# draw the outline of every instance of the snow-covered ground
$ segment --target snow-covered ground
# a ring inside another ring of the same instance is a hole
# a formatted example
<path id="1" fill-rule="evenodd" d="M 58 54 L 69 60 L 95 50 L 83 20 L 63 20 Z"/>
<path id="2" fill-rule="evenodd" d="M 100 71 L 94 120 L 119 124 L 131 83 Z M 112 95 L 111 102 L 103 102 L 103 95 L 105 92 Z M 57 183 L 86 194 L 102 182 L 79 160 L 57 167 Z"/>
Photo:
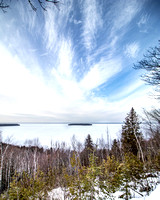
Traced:
<path id="1" fill-rule="evenodd" d="M 158 185 L 157 185 L 156 189 L 149 194 L 151 195 L 147 196 L 148 195 L 141 197 L 143 196 L 141 196 L 137 194 L 137 196 L 135 193 L 135 198 L 130 199 L 133 200 L 159 200 L 160 198 L 160 184 Z M 119 192 L 117 192 L 113 195 L 115 196 L 115 200 L 120 200 L 121 199 L 122 200 L 122 198 L 117 198 L 123 193 Z"/>
<path id="2" fill-rule="evenodd" d="M 147 178 L 145 179 L 140 179 L 142 180 L 138 183 L 137 181 L 136 188 L 138 189 L 134 190 L 134 182 L 130 182 L 129 185 L 130 191 L 132 198 L 131 200 L 159 200 L 160 198 L 160 172 L 156 172 L 154 173 L 150 173 L 146 174 Z M 68 191 L 63 189 L 59 187 L 60 188 L 53 189 L 50 193 L 49 191 L 49 196 L 48 200 L 70 200 L 70 198 L 66 198 L 67 194 Z M 114 193 L 110 196 L 112 196 L 115 198 L 106 198 L 110 200 L 112 199 L 117 200 L 124 200 L 124 198 L 120 198 L 121 195 L 124 194 L 124 191 L 118 191 Z M 98 196 L 102 198 L 102 199 L 106 199 L 104 193 L 102 193 L 95 185 L 95 189 L 99 191 L 99 192 Z M 149 189 L 150 187 L 150 192 L 147 193 L 146 191 L 142 192 L 143 189 L 148 187 Z M 95 199 L 97 195 L 98 194 L 95 194 Z M 123 189 L 123 186 L 122 187 Z"/>
<path id="3" fill-rule="evenodd" d="M 132 198 L 132 200 L 159 200 L 160 198 L 160 184 L 156 186 L 155 190 L 151 192 L 149 196 L 145 196 L 141 197 L 140 195 L 136 195 L 135 193 L 135 198 Z M 49 194 L 49 196 L 50 200 L 64 200 L 64 198 L 65 192 L 60 188 L 59 188 L 52 190 Z M 121 192 L 117 192 L 114 194 L 113 195 L 115 198 L 115 200 L 122 200 L 124 199 L 118 197 L 123 193 Z"/>
<path id="4" fill-rule="evenodd" d="M 154 191 L 151 192 L 149 196 L 142 197 L 138 198 L 132 198 L 132 200 L 159 200 L 160 198 L 160 184 L 159 184 Z"/>

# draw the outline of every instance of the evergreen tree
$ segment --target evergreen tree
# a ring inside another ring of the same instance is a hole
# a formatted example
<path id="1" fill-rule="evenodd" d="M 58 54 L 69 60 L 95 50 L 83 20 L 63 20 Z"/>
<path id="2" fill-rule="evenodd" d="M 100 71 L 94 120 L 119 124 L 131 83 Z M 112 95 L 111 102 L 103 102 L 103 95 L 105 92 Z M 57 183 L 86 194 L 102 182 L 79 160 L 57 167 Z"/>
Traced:
<path id="1" fill-rule="evenodd" d="M 115 139 L 114 138 L 113 143 L 111 149 L 111 155 L 113 155 L 114 156 L 116 160 L 121 160 L 121 156 L 120 145 L 120 141 L 119 141 Z"/>
<path id="2" fill-rule="evenodd" d="M 130 112 L 128 113 L 126 118 L 125 119 L 124 125 L 122 127 L 121 141 L 122 145 L 122 151 L 124 154 L 129 152 L 136 156 L 137 156 L 139 150 L 141 154 L 141 149 L 140 142 L 142 139 L 142 133 L 140 131 L 140 123 L 137 115 L 134 109 L 132 108 Z"/>
<path id="3" fill-rule="evenodd" d="M 89 133 L 87 137 L 85 140 L 85 149 L 92 151 L 93 151 L 94 147 L 92 139 Z"/>
<path id="4" fill-rule="evenodd" d="M 91 137 L 89 133 L 87 137 L 85 140 L 84 147 L 85 145 L 84 149 L 81 154 L 81 159 L 82 165 L 87 166 L 89 166 L 89 157 L 92 152 L 93 154 L 94 149 L 94 145 Z"/>

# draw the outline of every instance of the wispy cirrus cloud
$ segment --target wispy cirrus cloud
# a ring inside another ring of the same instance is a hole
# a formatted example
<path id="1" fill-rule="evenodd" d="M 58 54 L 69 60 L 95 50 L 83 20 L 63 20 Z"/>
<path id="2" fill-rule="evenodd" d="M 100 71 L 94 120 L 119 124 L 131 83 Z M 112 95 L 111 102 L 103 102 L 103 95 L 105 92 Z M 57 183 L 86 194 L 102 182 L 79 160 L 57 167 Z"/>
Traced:
<path id="1" fill-rule="evenodd" d="M 14 9 L 15 9 L 15 12 L 17 12 L 20 18 L 21 22 L 24 25 L 22 26 L 27 26 L 27 31 L 31 33 L 34 32 L 34 34 L 36 29 L 36 33 L 40 31 L 41 26 L 36 26 L 38 25 L 37 21 L 38 23 L 37 13 L 33 11 L 32 11 L 30 6 L 26 1 L 25 5 L 22 1 L 18 2 L 18 6 L 16 5 Z"/>
<path id="2" fill-rule="evenodd" d="M 71 78 L 72 74 L 72 69 L 74 57 L 74 53 L 71 41 L 63 40 L 62 40 L 59 51 L 58 52 L 59 56 L 58 57 L 58 61 L 57 65 L 58 71 L 61 76 L 65 78 Z"/>
<path id="3" fill-rule="evenodd" d="M 125 0 L 122 0 L 118 1 L 114 1 L 110 8 L 110 9 L 106 15 L 109 20 L 110 18 L 110 22 L 109 25 L 110 29 L 109 40 L 112 41 L 113 45 L 115 46 L 117 41 L 119 41 L 127 31 L 130 24 L 135 17 L 141 10 L 145 1 L 143 0 L 142 1 L 134 0 L 129 1 Z"/>
<path id="4" fill-rule="evenodd" d="M 66 0 L 64 5 L 63 3 L 61 6 L 62 6 L 62 9 L 58 10 L 57 11 L 56 7 L 52 7 L 52 8 L 47 10 L 47 12 L 44 12 L 44 34 L 43 38 L 45 42 L 46 47 L 48 51 L 57 50 L 58 47 L 59 49 L 59 42 L 61 39 L 61 35 L 63 39 L 64 35 L 65 36 L 67 37 L 65 33 L 65 30 L 68 23 L 69 23 L 70 15 L 71 12 L 73 7 L 73 1 Z"/>
<path id="5" fill-rule="evenodd" d="M 81 86 L 83 87 L 87 90 L 91 90 L 97 87 L 106 82 L 112 77 L 116 74 L 121 71 L 122 67 L 120 59 L 116 59 L 110 60 L 101 59 L 100 62 L 96 63 L 95 64 L 81 81 Z"/>
<path id="6" fill-rule="evenodd" d="M 83 23 L 81 22 L 83 21 L 79 20 L 74 19 L 73 21 L 75 25 L 76 24 L 77 25 Z"/>
<path id="7" fill-rule="evenodd" d="M 149 17 L 146 13 L 144 16 L 143 14 L 137 24 L 139 27 L 140 27 L 148 22 L 149 18 Z"/>
<path id="8" fill-rule="evenodd" d="M 148 14 L 143 14 L 140 18 L 137 24 L 139 28 L 140 32 L 148 33 L 147 32 L 148 27 L 148 23 L 150 16 Z"/>
<path id="9" fill-rule="evenodd" d="M 58 53 L 58 60 L 56 64 L 56 67 L 53 67 L 51 71 L 52 77 L 54 80 L 57 88 L 59 88 L 59 91 L 58 91 L 64 98 L 66 102 L 73 102 L 76 100 L 80 100 L 84 94 L 83 95 L 83 91 L 80 88 L 78 82 L 77 82 L 73 72 L 74 58 L 74 54 L 73 47 L 71 41 L 68 41 L 64 39 L 65 40 L 62 40 Z"/>
<path id="10" fill-rule="evenodd" d="M 113 25 L 112 29 L 113 31 L 117 31 L 123 28 L 131 22 L 136 15 L 142 8 L 144 1 L 145 0 L 140 1 L 136 0 L 126 1 L 128 0 L 121 0 L 117 3 L 117 0 L 115 5 L 114 3 L 113 6 L 111 10 L 112 13 L 113 11 Z"/>
<path id="11" fill-rule="evenodd" d="M 103 22 L 101 14 L 101 8 L 96 0 L 85 0 L 84 2 L 83 0 L 83 5 L 82 9 L 83 15 L 83 31 L 82 36 L 86 49 L 90 50 L 94 48 L 95 47 L 96 39 L 95 40 L 96 35 L 101 27 L 103 26 Z"/>
<path id="12" fill-rule="evenodd" d="M 130 58 L 135 58 L 137 56 L 140 49 L 139 44 L 136 42 L 132 42 L 134 43 L 127 44 L 125 48 L 125 52 L 124 52 L 126 55 L 127 56 Z"/>
<path id="13" fill-rule="evenodd" d="M 47 50 L 50 51 L 53 49 L 57 49 L 58 48 L 57 41 L 59 40 L 58 37 L 59 37 L 58 33 L 59 27 L 57 21 L 56 23 L 57 15 L 56 10 L 55 12 L 51 12 L 50 10 L 45 14 L 44 18 L 45 16 L 44 30 L 44 34 L 43 39 L 44 37 L 45 45 Z"/>
<path id="14" fill-rule="evenodd" d="M 110 5 L 110 9 L 106 10 L 105 16 L 105 20 L 103 20 L 103 23 L 105 23 L 105 29 L 104 29 L 106 33 L 106 37 L 102 36 L 104 37 L 104 42 L 100 45 L 96 47 L 96 51 L 91 55 L 88 56 L 89 61 L 94 61 L 94 58 L 98 56 L 106 56 L 106 51 L 107 53 L 108 59 L 113 58 L 118 46 L 117 43 L 121 41 L 123 37 L 128 30 L 132 21 L 142 9 L 143 7 L 144 1 L 133 0 L 129 1 L 125 0 L 125 1 L 120 0 L 122 1 L 115 1 Z M 139 49 L 138 44 L 139 43 L 134 43 L 127 46 L 128 50 L 128 54 L 129 52 L 130 50 L 130 54 L 127 56 L 135 57 Z"/>

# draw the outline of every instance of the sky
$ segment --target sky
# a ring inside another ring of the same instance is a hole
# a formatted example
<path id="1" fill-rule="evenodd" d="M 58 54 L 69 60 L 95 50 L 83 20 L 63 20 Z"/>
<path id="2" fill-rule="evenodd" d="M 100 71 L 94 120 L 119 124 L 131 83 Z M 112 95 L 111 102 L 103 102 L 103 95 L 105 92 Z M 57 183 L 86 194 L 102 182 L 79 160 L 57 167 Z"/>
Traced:
<path id="1" fill-rule="evenodd" d="M 0 122 L 52 122 L 56 123 L 71 122 L 122 122 L 130 110 L 132 106 L 139 115 L 143 114 L 143 109 L 150 109 L 158 103 L 151 95 L 153 88 L 142 81 L 140 77 L 143 71 L 133 69 L 133 65 L 143 58 L 143 56 L 149 48 L 158 45 L 160 30 L 160 0 L 82 0 L 64 0 L 60 1 L 58 8 L 50 3 L 45 4 L 47 11 L 42 10 L 36 1 L 33 2 L 37 10 L 36 12 L 32 10 L 27 0 L 23 1 L 11 1 L 10 6 L 5 13 L 0 9 Z"/>

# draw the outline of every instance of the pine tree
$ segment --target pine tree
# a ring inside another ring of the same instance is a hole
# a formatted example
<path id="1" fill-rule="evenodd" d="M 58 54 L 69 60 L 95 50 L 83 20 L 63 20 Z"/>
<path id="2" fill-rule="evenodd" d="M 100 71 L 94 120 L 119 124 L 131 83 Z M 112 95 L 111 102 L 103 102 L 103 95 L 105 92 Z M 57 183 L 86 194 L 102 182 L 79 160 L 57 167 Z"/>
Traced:
<path id="1" fill-rule="evenodd" d="M 92 152 L 93 154 L 94 149 L 94 145 L 91 137 L 88 133 L 87 139 L 86 137 L 84 145 L 85 147 L 81 154 L 81 159 L 82 165 L 87 166 L 89 166 L 89 157 Z"/>
<path id="2" fill-rule="evenodd" d="M 119 141 L 115 139 L 114 138 L 113 143 L 111 149 L 111 155 L 113 155 L 114 156 L 116 160 L 121 160 L 121 156 L 120 145 L 120 141 Z"/>
<path id="3" fill-rule="evenodd" d="M 90 151 L 93 152 L 94 147 L 92 139 L 89 133 L 87 137 L 85 140 L 85 149 Z"/>
<path id="4" fill-rule="evenodd" d="M 131 153 L 136 156 L 137 156 L 139 150 L 143 158 L 142 153 L 140 142 L 142 139 L 142 133 L 140 131 L 140 123 L 137 115 L 134 109 L 132 108 L 130 112 L 128 113 L 126 118 L 125 119 L 124 125 L 122 127 L 121 141 L 122 145 L 122 151 L 124 154 L 127 153 Z"/>

